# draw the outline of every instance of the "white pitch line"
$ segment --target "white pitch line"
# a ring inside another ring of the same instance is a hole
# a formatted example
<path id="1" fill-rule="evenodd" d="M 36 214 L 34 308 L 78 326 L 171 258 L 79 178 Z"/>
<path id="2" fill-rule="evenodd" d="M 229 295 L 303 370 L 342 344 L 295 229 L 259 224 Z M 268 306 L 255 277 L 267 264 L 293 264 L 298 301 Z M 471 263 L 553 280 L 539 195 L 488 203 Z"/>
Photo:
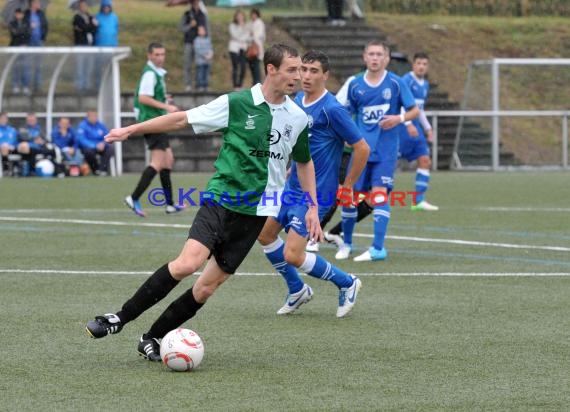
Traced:
<path id="1" fill-rule="evenodd" d="M 493 242 L 470 241 L 455 239 L 426 238 L 402 236 L 388 235 L 386 239 L 421 242 L 438 243 L 461 245 L 515 249 L 542 250 L 561 252 L 570 252 L 570 247 L 554 246 L 543 246 L 520 244 L 501 243 Z M 133 222 L 109 221 L 74 219 L 41 218 L 21 217 L 5 217 L 0 216 L 0 221 L 12 221 L 35 222 L 73 224 L 103 225 L 120 226 L 154 227 L 173 228 L 189 228 L 191 224 L 175 224 L 155 223 Z M 372 234 L 355 233 L 354 236 L 364 238 L 373 238 Z"/>
<path id="2" fill-rule="evenodd" d="M 416 277 L 425 276 L 448 277 L 565 277 L 570 276 L 570 273 L 558 272 L 530 272 L 526 273 L 522 272 L 486 273 L 467 273 L 455 272 L 433 273 L 428 272 L 380 273 L 357 273 L 353 273 L 358 276 L 379 276 L 384 277 L 389 276 Z M 150 275 L 152 272 L 140 271 L 106 271 L 84 270 L 68 270 L 46 269 L 0 269 L 0 273 L 56 274 L 65 275 Z M 278 276 L 277 272 L 238 272 L 234 275 L 243 276 Z M 195 275 L 198 275 L 202 272 L 196 272 Z"/>
<path id="3" fill-rule="evenodd" d="M 100 225 L 122 226 L 153 227 L 176 228 L 189 228 L 191 224 L 173 224 L 155 223 L 133 222 L 107 221 L 77 219 L 38 218 L 20 217 L 0 217 L 0 221 L 9 221 L 32 222 L 52 223 L 73 224 Z"/>
<path id="4" fill-rule="evenodd" d="M 568 213 L 570 212 L 570 208 L 563 208 L 541 207 L 478 207 L 474 209 L 479 211 L 498 212 L 557 212 Z"/>

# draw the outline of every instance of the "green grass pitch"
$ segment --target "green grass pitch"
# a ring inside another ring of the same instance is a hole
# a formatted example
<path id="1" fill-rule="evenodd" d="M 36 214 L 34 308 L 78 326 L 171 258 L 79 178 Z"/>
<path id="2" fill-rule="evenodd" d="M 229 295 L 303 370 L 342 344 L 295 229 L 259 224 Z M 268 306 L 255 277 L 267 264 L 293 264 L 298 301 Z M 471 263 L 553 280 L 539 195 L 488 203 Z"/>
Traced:
<path id="1" fill-rule="evenodd" d="M 1 411 L 76 411 L 81 410 L 132 411 L 163 410 L 258 411 L 563 411 L 570 406 L 570 354 L 570 193 L 568 172 L 526 172 L 522 173 L 434 173 L 427 200 L 442 207 L 438 213 L 412 213 L 408 207 L 394 207 L 386 246 L 391 254 L 386 262 L 367 263 L 337 262 L 340 267 L 360 275 L 364 284 L 353 312 L 345 319 L 336 319 L 337 292 L 331 284 L 305 277 L 315 291 L 315 299 L 289 318 L 275 315 L 286 293 L 283 281 L 275 274 L 257 244 L 240 269 L 240 275 L 231 278 L 186 326 L 198 332 L 205 342 L 205 359 L 195 372 L 174 374 L 160 364 L 152 364 L 135 355 L 137 340 L 163 308 L 191 285 L 192 279 L 185 280 L 168 297 L 117 334 L 97 341 L 86 337 L 83 325 L 95 315 L 116 310 L 152 271 L 179 253 L 196 208 L 172 216 L 143 200 L 148 219 L 137 218 L 121 202 L 139 177 L 131 174 L 118 178 L 0 179 L 0 340 L 3 356 L 0 368 Z M 174 187 L 202 189 L 209 175 L 173 175 Z M 369 246 L 372 223 L 369 219 L 357 226 L 357 253 Z M 396 183 L 399 190 L 413 190 L 413 173 L 400 173 Z M 323 244 L 322 255 L 334 261 L 334 248 Z"/>

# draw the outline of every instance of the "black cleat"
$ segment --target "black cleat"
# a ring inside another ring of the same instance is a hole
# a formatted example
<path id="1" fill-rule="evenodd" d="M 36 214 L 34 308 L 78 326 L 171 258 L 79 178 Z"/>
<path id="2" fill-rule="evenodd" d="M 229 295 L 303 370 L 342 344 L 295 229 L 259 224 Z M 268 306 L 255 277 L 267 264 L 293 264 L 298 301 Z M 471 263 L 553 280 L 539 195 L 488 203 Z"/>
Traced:
<path id="1" fill-rule="evenodd" d="M 119 318 L 114 314 L 110 313 L 102 316 L 96 316 L 94 320 L 89 321 L 86 326 L 86 331 L 88 335 L 93 338 L 101 338 L 106 336 L 109 334 L 113 334 L 118 333 L 122 330 L 123 326 Z"/>
<path id="2" fill-rule="evenodd" d="M 146 335 L 142 335 L 137 349 L 140 356 L 147 360 L 154 362 L 161 362 L 162 360 L 160 354 L 160 344 L 159 340 L 155 338 L 145 339 Z"/>

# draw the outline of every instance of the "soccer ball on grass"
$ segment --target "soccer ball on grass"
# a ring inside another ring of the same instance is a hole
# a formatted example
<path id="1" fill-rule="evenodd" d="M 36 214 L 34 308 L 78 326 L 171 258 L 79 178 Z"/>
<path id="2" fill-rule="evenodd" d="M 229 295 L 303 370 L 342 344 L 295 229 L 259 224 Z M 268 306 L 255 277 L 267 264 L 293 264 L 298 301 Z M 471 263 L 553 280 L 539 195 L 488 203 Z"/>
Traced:
<path id="1" fill-rule="evenodd" d="M 170 369 L 176 371 L 190 371 L 196 368 L 202 361 L 204 354 L 204 345 L 199 335 L 195 332 L 189 329 L 182 328 L 178 328 L 167 333 L 161 341 L 160 350 L 160 355 L 163 362 Z"/>

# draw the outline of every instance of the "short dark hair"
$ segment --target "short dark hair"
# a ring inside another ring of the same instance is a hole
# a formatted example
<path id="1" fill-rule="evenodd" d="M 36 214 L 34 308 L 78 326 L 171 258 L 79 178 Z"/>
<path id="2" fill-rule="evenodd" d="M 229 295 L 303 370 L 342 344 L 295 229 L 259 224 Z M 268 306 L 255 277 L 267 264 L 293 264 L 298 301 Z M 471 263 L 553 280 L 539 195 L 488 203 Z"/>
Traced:
<path id="1" fill-rule="evenodd" d="M 416 52 L 413 56 L 413 61 L 414 61 L 418 59 L 425 59 L 429 60 L 429 56 L 426 52 L 420 51 L 421 52 Z"/>
<path id="2" fill-rule="evenodd" d="M 277 68 L 279 68 L 285 57 L 298 57 L 299 55 L 298 50 L 290 46 L 282 44 L 274 44 L 265 51 L 264 58 L 264 65 L 266 75 L 267 73 L 267 66 L 270 64 Z"/>
<path id="3" fill-rule="evenodd" d="M 148 51 L 146 52 L 151 53 L 156 49 L 164 49 L 164 47 L 162 43 L 156 42 L 152 42 L 148 45 L 147 50 Z"/>
<path id="4" fill-rule="evenodd" d="M 391 51 L 390 46 L 387 42 L 382 41 L 378 40 L 370 40 L 366 45 L 364 50 L 366 50 L 371 46 L 380 46 L 384 48 L 384 49 L 388 54 L 389 55 Z"/>
<path id="5" fill-rule="evenodd" d="M 303 63 L 312 63 L 316 61 L 320 62 L 322 69 L 324 73 L 328 72 L 330 68 L 330 62 L 327 54 L 319 50 L 310 50 L 303 55 L 301 59 Z"/>
<path id="6" fill-rule="evenodd" d="M 251 9 L 250 15 L 253 14 L 255 14 L 259 19 L 261 16 L 261 14 L 259 9 L 255 8 Z"/>

